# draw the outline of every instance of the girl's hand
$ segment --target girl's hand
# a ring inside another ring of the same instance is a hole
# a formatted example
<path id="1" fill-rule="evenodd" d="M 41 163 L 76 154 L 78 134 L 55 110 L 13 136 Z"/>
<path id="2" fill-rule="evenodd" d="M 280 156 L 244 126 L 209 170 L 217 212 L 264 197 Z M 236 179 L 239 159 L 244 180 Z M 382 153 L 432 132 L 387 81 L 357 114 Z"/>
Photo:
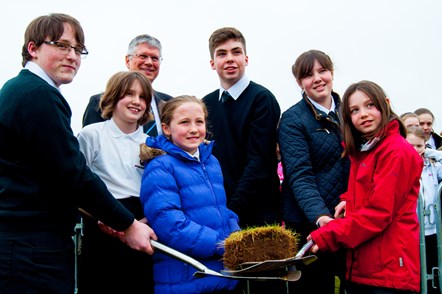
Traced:
<path id="1" fill-rule="evenodd" d="M 311 247 L 310 252 L 314 253 L 313 254 L 318 252 L 319 250 L 319 248 L 317 244 L 315 242 L 314 245 Z M 307 241 L 308 241 L 312 240 L 311 235 L 308 235 L 307 237 Z"/>
<path id="2" fill-rule="evenodd" d="M 335 212 L 334 217 L 336 218 L 345 217 L 345 211 L 346 205 L 346 201 L 341 201 L 335 208 Z"/>

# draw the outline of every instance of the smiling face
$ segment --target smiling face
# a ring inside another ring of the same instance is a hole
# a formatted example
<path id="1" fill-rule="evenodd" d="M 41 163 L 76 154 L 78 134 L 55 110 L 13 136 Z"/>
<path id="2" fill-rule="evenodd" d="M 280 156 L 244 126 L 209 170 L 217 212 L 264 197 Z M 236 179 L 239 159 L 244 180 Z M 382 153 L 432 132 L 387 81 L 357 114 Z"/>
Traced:
<path id="1" fill-rule="evenodd" d="M 131 56 L 126 55 L 126 65 L 129 70 L 139 71 L 145 74 L 151 83 L 156 79 L 159 74 L 161 62 L 161 55 L 159 49 L 150 45 L 146 43 L 140 43 L 136 48 L 134 52 Z"/>
<path id="2" fill-rule="evenodd" d="M 215 49 L 213 58 L 210 62 L 212 69 L 216 71 L 220 78 L 221 84 L 224 89 L 228 89 L 232 86 L 242 78 L 245 72 L 245 68 L 248 64 L 248 57 L 245 52 L 243 44 L 239 41 L 234 39 L 230 39 L 220 45 Z"/>
<path id="3" fill-rule="evenodd" d="M 125 133 L 130 133 L 135 131 L 138 127 L 138 122 L 143 116 L 146 110 L 146 102 L 143 89 L 139 80 L 134 80 L 132 84 L 123 96 L 117 103 L 112 116 L 115 122 L 120 129 Z"/>
<path id="4" fill-rule="evenodd" d="M 194 154 L 199 146 L 203 142 L 206 135 L 206 129 L 205 114 L 202 108 L 198 103 L 192 102 L 185 102 L 176 108 L 170 121 L 169 126 L 163 123 L 162 126 L 164 134 L 169 137 L 174 144 L 190 154 Z"/>
<path id="5" fill-rule="evenodd" d="M 37 47 L 35 43 L 31 41 L 28 45 L 28 52 L 32 57 L 32 61 L 39 65 L 54 82 L 57 87 L 63 84 L 68 84 L 73 80 L 81 65 L 81 56 L 73 50 L 67 52 L 63 52 L 56 48 L 56 46 L 44 43 Z M 64 23 L 64 32 L 58 40 L 44 40 L 47 41 L 54 41 L 66 43 L 77 48 L 79 46 L 76 40 L 74 31 L 71 25 L 67 23 Z"/>
<path id="6" fill-rule="evenodd" d="M 364 134 L 368 134 L 372 133 L 380 126 L 382 118 L 381 112 L 377 109 L 373 102 L 364 92 L 357 90 L 349 98 L 349 108 L 351 120 L 354 126 L 362 135 L 364 138 Z"/>
<path id="7" fill-rule="evenodd" d="M 323 106 L 330 109 L 331 105 L 331 96 L 333 85 L 333 73 L 329 70 L 325 68 L 315 59 L 314 65 L 311 71 L 308 75 L 297 81 L 298 85 L 305 91 L 306 95 L 314 101 Z"/>

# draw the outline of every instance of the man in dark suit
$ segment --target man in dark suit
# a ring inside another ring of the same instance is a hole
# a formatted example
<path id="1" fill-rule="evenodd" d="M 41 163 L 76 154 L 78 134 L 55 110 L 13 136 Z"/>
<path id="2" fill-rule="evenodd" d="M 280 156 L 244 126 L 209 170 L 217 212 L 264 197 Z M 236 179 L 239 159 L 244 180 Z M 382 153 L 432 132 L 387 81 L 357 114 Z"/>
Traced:
<path id="1" fill-rule="evenodd" d="M 129 44 L 127 54 L 125 57 L 126 65 L 129 70 L 134 70 L 143 72 L 152 84 L 159 74 L 162 57 L 162 46 L 159 40 L 147 34 L 136 36 Z M 171 96 L 167 94 L 155 91 L 154 92 L 154 96 L 152 100 L 151 107 L 155 120 L 147 123 L 144 127 L 144 131 L 151 136 L 155 136 L 162 133 L 160 119 L 159 106 L 165 101 L 169 100 Z M 99 102 L 102 94 L 92 95 L 83 116 L 83 127 L 89 124 L 100 122 L 104 120 L 101 116 L 101 111 L 99 107 Z"/>

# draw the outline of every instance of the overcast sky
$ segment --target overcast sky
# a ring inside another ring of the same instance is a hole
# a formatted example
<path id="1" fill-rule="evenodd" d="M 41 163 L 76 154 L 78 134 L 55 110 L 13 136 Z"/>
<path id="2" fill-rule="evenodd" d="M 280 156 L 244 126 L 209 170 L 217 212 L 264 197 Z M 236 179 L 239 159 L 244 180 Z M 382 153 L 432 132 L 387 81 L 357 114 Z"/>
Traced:
<path id="1" fill-rule="evenodd" d="M 103 91 L 109 77 L 118 71 L 126 70 L 124 59 L 129 41 L 137 35 L 147 33 L 157 37 L 163 44 L 163 60 L 160 73 L 153 85 L 156 90 L 172 95 L 191 94 L 200 98 L 219 87 L 219 80 L 209 63 L 208 38 L 214 30 L 224 26 L 233 26 L 241 30 L 246 39 L 249 62 L 246 72 L 249 78 L 271 90 L 278 100 L 283 112 L 300 99 L 300 88 L 296 85 L 290 69 L 299 54 L 310 49 L 322 50 L 332 58 L 335 66 L 334 90 L 342 96 L 345 90 L 351 83 L 366 79 L 374 81 L 382 86 L 392 101 L 393 109 L 399 114 L 421 107 L 430 108 L 436 117 L 435 128 L 437 132 L 442 130 L 441 84 L 442 86 L 442 0 L 372 0 L 368 1 L 350 0 L 283 1 L 243 0 L 161 0 L 101 1 L 25 0 L 5 2 L 0 12 L 0 24 L 2 37 L 0 86 L 21 70 L 21 50 L 24 32 L 29 22 L 38 16 L 54 12 L 68 13 L 78 19 L 84 28 L 89 56 L 83 60 L 78 74 L 72 83 L 61 88 L 73 111 L 72 126 L 75 135 L 81 128 L 81 119 L 90 96 Z"/>

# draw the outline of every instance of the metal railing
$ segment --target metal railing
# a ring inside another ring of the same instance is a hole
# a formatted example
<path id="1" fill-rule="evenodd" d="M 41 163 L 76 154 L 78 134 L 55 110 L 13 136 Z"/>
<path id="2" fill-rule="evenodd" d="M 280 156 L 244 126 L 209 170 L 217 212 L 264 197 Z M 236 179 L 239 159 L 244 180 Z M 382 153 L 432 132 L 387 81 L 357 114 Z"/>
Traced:
<path id="1" fill-rule="evenodd" d="M 442 182 L 438 186 L 436 197 L 436 202 L 434 206 L 434 212 L 435 214 L 434 219 L 436 224 L 437 248 L 437 256 L 438 260 L 437 265 L 439 266 L 432 268 L 430 273 L 427 272 L 426 246 L 425 241 L 425 231 L 424 220 L 427 215 L 428 211 L 424 206 L 423 201 L 423 196 L 419 192 L 418 203 L 418 214 L 420 225 L 420 254 L 421 276 L 421 294 L 428 294 L 428 281 L 432 281 L 430 285 L 434 288 L 436 288 L 436 279 L 438 280 L 439 288 L 439 292 L 442 294 L 442 275 L 440 274 L 442 267 L 442 223 L 441 204 Z"/>
<path id="2" fill-rule="evenodd" d="M 83 231 L 83 218 L 80 217 L 80 219 L 78 223 L 76 223 L 75 230 L 75 234 L 73 237 L 75 248 L 75 283 L 74 294 L 78 294 L 78 258 L 79 254 L 81 254 L 82 241 Z"/>

